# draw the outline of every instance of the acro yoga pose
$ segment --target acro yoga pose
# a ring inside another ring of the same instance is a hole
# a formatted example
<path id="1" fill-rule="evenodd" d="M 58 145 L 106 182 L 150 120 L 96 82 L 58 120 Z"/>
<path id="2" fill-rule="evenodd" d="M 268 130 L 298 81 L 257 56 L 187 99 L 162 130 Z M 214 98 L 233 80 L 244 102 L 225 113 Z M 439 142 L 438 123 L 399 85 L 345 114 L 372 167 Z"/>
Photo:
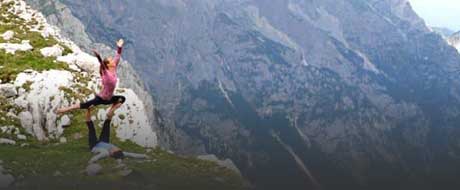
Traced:
<path id="1" fill-rule="evenodd" d="M 93 163 L 99 160 L 104 158 L 111 157 L 115 159 L 122 159 L 125 157 L 129 157 L 139 159 L 146 159 L 149 157 L 145 155 L 127 152 L 122 151 L 121 149 L 114 145 L 110 143 L 110 124 L 112 120 L 108 119 L 104 121 L 103 128 L 98 140 L 96 136 L 96 131 L 93 123 L 91 119 L 91 108 L 88 108 L 86 115 L 86 121 L 88 129 L 88 137 L 89 147 L 92 153 L 97 154 L 90 159 L 89 163 Z"/>
<path id="2" fill-rule="evenodd" d="M 117 52 L 114 58 L 109 57 L 103 60 L 97 51 L 93 50 L 93 52 L 97 58 L 100 64 L 100 68 L 99 71 L 101 76 L 102 82 L 102 89 L 100 93 L 95 96 L 95 98 L 84 103 L 75 104 L 69 107 L 63 108 L 56 110 L 56 114 L 61 114 L 78 109 L 87 109 L 93 106 L 102 105 L 100 104 L 107 105 L 113 104 L 112 105 L 107 114 L 107 118 L 110 119 L 114 116 L 114 111 L 120 107 L 124 103 L 126 99 L 124 96 L 115 96 L 113 95 L 117 82 L 117 67 L 119 63 L 121 55 L 124 42 L 121 38 L 117 43 Z"/>

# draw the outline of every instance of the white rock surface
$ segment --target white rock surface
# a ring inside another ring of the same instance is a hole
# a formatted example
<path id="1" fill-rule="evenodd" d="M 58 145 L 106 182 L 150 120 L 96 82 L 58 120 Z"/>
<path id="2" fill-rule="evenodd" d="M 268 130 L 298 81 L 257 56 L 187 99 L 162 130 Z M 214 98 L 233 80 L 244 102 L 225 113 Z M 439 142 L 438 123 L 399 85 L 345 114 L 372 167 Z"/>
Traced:
<path id="1" fill-rule="evenodd" d="M 5 32 L 1 35 L 2 38 L 7 41 L 13 38 L 14 36 L 14 32 L 10 30 L 9 30 Z"/>
<path id="2" fill-rule="evenodd" d="M 63 115 L 65 116 L 62 116 L 59 122 L 58 126 L 62 128 L 63 127 L 69 126 L 71 125 L 71 121 L 68 115 Z"/>
<path id="3" fill-rule="evenodd" d="M 0 49 L 4 49 L 6 53 L 15 54 L 17 50 L 18 51 L 28 51 L 33 49 L 34 48 L 30 45 L 29 41 L 22 41 L 22 43 L 21 44 L 11 43 L 0 43 Z"/>
<path id="4" fill-rule="evenodd" d="M 47 47 L 40 50 L 41 54 L 46 57 L 57 57 L 62 55 L 64 50 L 64 48 L 59 45 L 55 44 L 57 45 L 55 45 L 51 47 Z"/>
<path id="5" fill-rule="evenodd" d="M 45 128 L 49 136 L 54 136 L 56 137 L 62 134 L 63 129 L 56 126 L 56 114 L 54 114 L 54 110 L 62 104 L 65 103 L 64 95 L 59 88 L 62 86 L 68 87 L 72 83 L 73 77 L 71 73 L 66 71 L 49 70 L 51 71 L 45 71 L 41 73 L 36 72 L 28 73 L 20 73 L 17 77 L 14 83 L 15 86 L 21 86 L 28 81 L 32 81 L 30 92 L 20 95 L 14 102 L 24 102 L 17 104 L 24 108 L 25 112 L 21 113 L 19 118 L 23 127 L 25 128 L 27 132 L 34 136 L 39 140 L 44 140 L 48 138 L 43 128 Z"/>
<path id="6" fill-rule="evenodd" d="M 18 93 L 15 86 L 11 84 L 0 84 L 0 96 L 3 96 L 7 98 L 13 97 L 17 95 Z"/>
<path id="7" fill-rule="evenodd" d="M 62 143 L 67 143 L 67 138 L 63 137 L 61 137 L 60 139 L 59 137 L 59 142 Z"/>
<path id="8" fill-rule="evenodd" d="M 0 138 L 0 144 L 5 144 L 14 145 L 17 143 L 13 140 L 4 138 Z"/>
<path id="9" fill-rule="evenodd" d="M 64 137 L 60 137 L 59 142 L 62 143 L 67 143 L 67 139 Z"/>
<path id="10" fill-rule="evenodd" d="M 86 172 L 88 176 L 95 176 L 100 173 L 101 169 L 102 171 L 102 166 L 98 164 L 93 163 L 93 164 L 88 165 L 86 169 Z"/>
<path id="11" fill-rule="evenodd" d="M 155 132 L 149 124 L 148 118 L 144 109 L 143 103 L 132 90 L 128 89 L 124 89 L 124 93 L 119 94 L 126 97 L 126 102 L 115 113 L 112 123 L 119 126 L 116 131 L 117 133 L 117 137 L 123 140 L 127 140 L 128 139 L 142 146 L 147 147 L 154 147 L 158 144 L 157 141 L 157 137 Z M 118 116 L 123 113 L 123 119 Z"/>
<path id="12" fill-rule="evenodd" d="M 22 111 L 19 115 L 21 126 L 25 129 L 28 134 L 34 134 L 33 131 L 33 118 L 31 113 L 27 111 L 23 112 Z M 25 107 L 27 106 L 22 106 Z"/>
<path id="13" fill-rule="evenodd" d="M 23 140 L 27 140 L 27 137 L 25 135 L 19 134 L 17 136 L 18 139 Z"/>
<path id="14" fill-rule="evenodd" d="M 80 68 L 84 71 L 92 73 L 94 73 L 98 72 L 99 68 L 99 64 L 97 58 L 86 53 L 79 51 L 74 52 L 74 53 L 63 56 L 61 56 L 57 57 L 57 60 L 71 65 L 75 65 L 79 68 Z"/>

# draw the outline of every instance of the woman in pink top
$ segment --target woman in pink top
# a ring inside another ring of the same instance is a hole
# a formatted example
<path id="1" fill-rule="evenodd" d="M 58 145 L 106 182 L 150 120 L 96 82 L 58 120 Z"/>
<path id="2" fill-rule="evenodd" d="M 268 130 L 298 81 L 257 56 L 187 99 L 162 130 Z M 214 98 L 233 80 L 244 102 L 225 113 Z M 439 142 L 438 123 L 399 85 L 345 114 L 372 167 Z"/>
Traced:
<path id="1" fill-rule="evenodd" d="M 109 120 L 114 116 L 114 111 L 120 107 L 124 103 L 126 99 L 124 96 L 115 96 L 113 95 L 117 82 L 117 67 L 119 63 L 121 57 L 122 49 L 124 42 L 121 38 L 117 43 L 117 53 L 113 59 L 110 57 L 103 60 L 97 51 L 93 51 L 98 60 L 100 64 L 100 73 L 102 81 L 102 89 L 100 93 L 96 94 L 95 98 L 84 103 L 76 104 L 69 107 L 59 109 L 55 112 L 58 114 L 61 114 L 78 109 L 87 109 L 91 107 L 103 104 L 104 105 L 108 105 L 113 104 L 107 114 L 107 119 Z"/>

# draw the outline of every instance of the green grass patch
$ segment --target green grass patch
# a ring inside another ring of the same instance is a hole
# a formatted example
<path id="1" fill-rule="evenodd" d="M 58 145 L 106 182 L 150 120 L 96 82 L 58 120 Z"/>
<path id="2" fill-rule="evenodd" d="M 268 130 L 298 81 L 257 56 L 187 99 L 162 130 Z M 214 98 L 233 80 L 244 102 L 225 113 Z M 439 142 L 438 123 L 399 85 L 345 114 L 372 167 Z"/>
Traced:
<path id="1" fill-rule="evenodd" d="M 21 126 L 19 119 L 16 118 L 8 115 L 8 113 L 10 113 L 14 115 L 18 115 L 21 111 L 22 113 L 22 108 L 21 108 L 14 104 L 12 104 L 5 98 L 6 97 L 0 96 L 0 127 L 7 127 L 12 126 L 17 128 L 20 132 L 20 134 L 25 134 L 24 130 Z M 3 138 L 7 138 L 12 140 L 16 140 L 17 138 L 16 134 L 14 132 L 12 133 L 2 133 L 2 131 L 0 131 L 0 137 Z"/>
<path id="2" fill-rule="evenodd" d="M 65 136 L 69 142 L 64 144 L 31 142 L 27 147 L 10 146 L 0 145 L 0 160 L 4 161 L 3 166 L 18 179 L 15 183 L 13 188 L 22 189 L 59 189 L 71 187 L 75 189 L 121 189 L 157 189 L 161 190 L 198 189 L 212 189 L 233 190 L 244 189 L 244 183 L 240 176 L 230 170 L 221 167 L 211 162 L 187 157 L 181 157 L 171 154 L 159 149 L 147 153 L 145 149 L 129 141 L 122 141 L 114 137 L 116 126 L 112 126 L 111 135 L 112 142 L 123 150 L 132 152 L 149 154 L 150 159 L 143 161 L 132 159 L 126 159 L 122 162 L 133 171 L 130 175 L 123 177 L 117 173 L 120 169 L 115 169 L 116 161 L 110 158 L 99 161 L 103 168 L 102 173 L 94 177 L 86 176 L 84 171 L 92 155 L 89 151 L 87 143 L 87 128 L 85 122 L 85 111 L 81 110 L 73 113 L 71 126 L 65 129 Z M 101 121 L 94 121 L 98 135 L 102 129 L 97 126 Z M 79 132 L 83 137 L 76 139 L 72 137 Z"/>
<path id="3" fill-rule="evenodd" d="M 43 57 L 39 51 L 30 51 L 22 52 L 18 51 L 15 55 L 4 52 L 4 50 L 0 50 L 0 66 L 4 66 L 0 70 L 0 79 L 3 82 L 9 82 L 15 79 L 17 75 L 27 69 L 31 69 L 37 71 L 43 71 L 52 69 L 63 70 L 68 70 L 68 65 L 64 63 L 60 62 L 56 62 L 54 58 L 47 58 Z"/>
<path id="4" fill-rule="evenodd" d="M 30 92 L 31 88 L 32 90 L 31 85 L 34 83 L 31 81 L 26 81 L 22 86 L 22 88 L 26 90 L 26 92 Z"/>
<path id="5" fill-rule="evenodd" d="M 64 48 L 62 55 L 64 56 L 70 54 L 74 52 L 66 45 L 62 43 L 59 44 L 59 45 Z"/>
<path id="6" fill-rule="evenodd" d="M 58 42 L 54 37 L 45 38 L 38 32 L 30 31 L 27 26 L 30 25 L 36 25 L 37 21 L 33 20 L 27 23 L 22 19 L 15 15 L 7 11 L 14 3 L 1 4 L 0 11 L 0 22 L 3 22 L 0 26 L 0 34 L 10 30 L 15 33 L 13 38 L 7 43 L 20 43 L 24 40 L 28 40 L 34 50 L 24 52 L 18 51 L 14 54 L 7 54 L 4 50 L 0 50 L 0 66 L 3 66 L 0 70 L 0 79 L 3 82 L 9 82 L 16 79 L 17 74 L 27 69 L 32 69 L 37 71 L 41 71 L 53 69 L 64 70 L 68 70 L 68 65 L 64 63 L 55 61 L 55 58 L 47 58 L 40 54 L 40 49 L 58 44 Z M 64 46 L 64 50 L 67 54 L 70 50 L 68 47 Z M 0 38 L 0 43 L 4 43 L 6 41 Z"/>
<path id="7" fill-rule="evenodd" d="M 18 115 L 22 110 L 21 108 L 15 105 L 10 103 L 5 97 L 1 96 L 0 97 L 0 126 L 20 126 L 20 123 L 18 119 L 9 116 L 6 114 L 10 112 L 16 115 Z"/>
<path id="8" fill-rule="evenodd" d="M 123 114 L 122 114 L 118 115 L 118 116 L 120 120 L 123 120 L 127 117 Z"/>

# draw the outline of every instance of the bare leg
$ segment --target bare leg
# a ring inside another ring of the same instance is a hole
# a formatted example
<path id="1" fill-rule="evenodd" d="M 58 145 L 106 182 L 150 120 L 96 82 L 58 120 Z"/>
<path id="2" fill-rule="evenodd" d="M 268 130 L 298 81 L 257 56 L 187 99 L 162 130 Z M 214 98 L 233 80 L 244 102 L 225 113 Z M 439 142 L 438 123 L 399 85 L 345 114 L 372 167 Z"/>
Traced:
<path id="1" fill-rule="evenodd" d="M 113 104 L 107 113 L 107 119 L 111 120 L 114 115 L 115 110 L 119 108 L 123 103 L 115 103 L 117 104 Z"/>
<path id="2" fill-rule="evenodd" d="M 85 117 L 87 122 L 88 122 L 92 121 L 91 116 L 92 107 L 90 107 L 89 109 L 88 107 Z"/>
<path id="3" fill-rule="evenodd" d="M 68 107 L 62 108 L 56 110 L 55 113 L 59 115 L 63 114 L 67 112 L 74 111 L 72 110 L 80 109 L 80 104 L 75 104 L 73 105 Z"/>

